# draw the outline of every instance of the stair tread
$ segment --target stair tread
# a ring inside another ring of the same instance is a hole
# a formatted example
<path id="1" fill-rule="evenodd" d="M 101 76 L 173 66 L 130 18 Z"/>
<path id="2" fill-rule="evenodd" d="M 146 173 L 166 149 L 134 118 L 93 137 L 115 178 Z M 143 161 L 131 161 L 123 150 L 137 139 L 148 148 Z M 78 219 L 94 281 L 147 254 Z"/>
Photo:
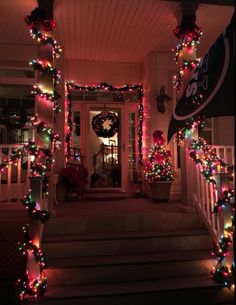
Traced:
<path id="1" fill-rule="evenodd" d="M 176 262 L 194 260 L 209 260 L 213 258 L 208 250 L 190 251 L 183 251 L 163 253 L 134 254 L 128 255 L 118 255 L 96 256 L 76 257 L 58 258 L 54 258 L 48 259 L 48 268 L 72 268 L 90 266 L 116 265 L 123 264 L 153 263 L 168 262 L 174 261 Z"/>
<path id="2" fill-rule="evenodd" d="M 193 229 L 189 230 L 183 229 L 182 230 L 178 229 L 179 230 L 172 230 L 163 232 L 157 231 L 140 231 L 114 232 L 110 233 L 106 232 L 102 233 L 88 233 L 80 234 L 82 233 L 70 234 L 44 235 L 43 240 L 44 244 L 46 242 L 69 241 L 90 240 L 94 240 L 117 239 L 121 239 L 140 238 L 163 237 L 174 236 L 178 236 L 205 235 L 209 235 L 208 231 L 205 229 Z"/>
<path id="3" fill-rule="evenodd" d="M 49 286 L 44 297 L 46 299 L 52 299 L 80 297 L 91 296 L 114 295 L 127 294 L 135 294 L 147 292 L 178 290 L 193 288 L 205 288 L 209 287 L 220 286 L 216 283 L 215 283 L 211 277 L 201 276 L 192 277 L 167 279 L 152 281 L 129 282 L 117 283 L 108 283 L 92 285 L 71 285 Z"/>

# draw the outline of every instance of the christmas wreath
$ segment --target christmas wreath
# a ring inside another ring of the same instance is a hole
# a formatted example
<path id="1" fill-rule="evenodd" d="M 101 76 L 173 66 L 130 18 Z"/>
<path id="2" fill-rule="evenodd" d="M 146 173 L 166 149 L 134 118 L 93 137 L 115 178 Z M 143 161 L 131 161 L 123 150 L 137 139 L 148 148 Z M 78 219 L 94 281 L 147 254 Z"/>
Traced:
<path id="1" fill-rule="evenodd" d="M 119 119 L 117 115 L 113 112 L 104 111 L 93 117 L 92 123 L 92 127 L 97 136 L 105 138 L 109 138 L 113 136 L 118 132 L 119 126 Z M 106 121 L 109 122 L 105 125 L 107 126 L 104 126 Z"/>
<path id="2" fill-rule="evenodd" d="M 19 129 L 23 127 L 27 121 L 27 113 L 22 107 L 18 107 L 8 106 L 4 108 L 1 114 L 0 120 L 2 124 L 6 126 L 9 129 Z"/>

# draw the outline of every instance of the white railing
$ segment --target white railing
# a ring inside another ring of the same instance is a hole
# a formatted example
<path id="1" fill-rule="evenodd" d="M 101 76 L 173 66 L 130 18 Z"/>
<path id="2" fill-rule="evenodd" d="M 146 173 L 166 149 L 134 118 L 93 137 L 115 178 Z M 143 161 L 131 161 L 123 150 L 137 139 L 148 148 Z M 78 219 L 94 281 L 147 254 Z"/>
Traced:
<path id="1" fill-rule="evenodd" d="M 18 204 L 29 188 L 29 179 L 28 179 L 30 171 L 30 155 L 21 155 L 19 161 L 9 164 L 0 174 L 0 204 L 5 203 L 9 204 L 13 202 Z M 0 144 L 0 164 L 4 164 L 10 160 L 12 154 L 22 147 L 22 145 L 14 144 Z"/>
<path id="2" fill-rule="evenodd" d="M 199 212 L 212 235 L 215 241 L 218 242 L 219 238 L 224 230 L 224 224 L 221 217 L 213 212 L 214 206 L 218 199 L 221 195 L 222 183 L 226 183 L 228 187 L 234 185 L 234 181 L 229 182 L 227 183 L 228 179 L 229 175 L 226 175 L 227 169 L 218 168 L 215 176 L 217 184 L 215 188 L 212 183 L 208 183 L 203 176 L 200 171 L 200 167 L 198 165 L 196 169 L 197 189 L 194 195 L 194 201 L 197 207 Z M 213 146 L 216 150 L 217 155 L 221 157 L 226 163 L 230 165 L 234 165 L 234 146 Z M 225 178 L 223 176 L 225 172 Z M 234 174 L 233 177 L 234 180 Z"/>

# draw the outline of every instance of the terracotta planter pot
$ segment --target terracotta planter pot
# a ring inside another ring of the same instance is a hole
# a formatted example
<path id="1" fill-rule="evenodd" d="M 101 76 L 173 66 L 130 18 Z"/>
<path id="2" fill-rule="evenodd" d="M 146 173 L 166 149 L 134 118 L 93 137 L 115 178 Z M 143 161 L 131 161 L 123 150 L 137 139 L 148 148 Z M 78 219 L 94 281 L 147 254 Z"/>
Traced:
<path id="1" fill-rule="evenodd" d="M 150 198 L 154 199 L 153 200 L 153 201 L 160 202 L 166 202 L 170 200 L 170 191 L 173 181 L 157 181 L 155 182 L 150 182 L 148 183 L 149 185 Z"/>

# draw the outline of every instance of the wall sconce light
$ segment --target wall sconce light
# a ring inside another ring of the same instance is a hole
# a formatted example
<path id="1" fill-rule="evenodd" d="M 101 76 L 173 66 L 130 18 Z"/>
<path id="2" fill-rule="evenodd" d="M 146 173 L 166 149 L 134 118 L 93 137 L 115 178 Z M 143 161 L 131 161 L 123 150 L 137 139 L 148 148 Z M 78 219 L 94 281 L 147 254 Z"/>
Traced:
<path id="1" fill-rule="evenodd" d="M 165 87 L 166 86 L 162 85 L 160 90 L 160 94 L 157 98 L 157 110 L 162 113 L 164 113 L 167 109 L 168 101 L 172 100 L 171 99 L 168 95 L 165 94 Z"/>

